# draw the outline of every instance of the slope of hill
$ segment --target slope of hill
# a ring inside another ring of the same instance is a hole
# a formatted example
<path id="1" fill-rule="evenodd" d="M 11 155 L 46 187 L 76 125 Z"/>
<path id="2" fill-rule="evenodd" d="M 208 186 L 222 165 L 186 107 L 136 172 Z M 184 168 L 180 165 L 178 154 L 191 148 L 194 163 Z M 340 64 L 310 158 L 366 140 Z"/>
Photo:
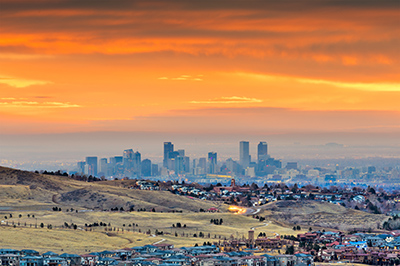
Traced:
<path id="1" fill-rule="evenodd" d="M 296 201 L 287 200 L 283 201 L 279 201 L 268 204 L 262 207 L 269 218 L 282 222 L 292 224 L 297 224 L 307 226 L 318 226 L 328 228 L 334 228 L 342 230 L 346 230 L 359 229 L 363 228 L 368 230 L 369 228 L 374 229 L 385 220 L 388 218 L 384 215 L 379 215 L 346 208 L 342 206 L 325 202 L 307 201 Z"/>
<path id="2" fill-rule="evenodd" d="M 94 209 L 103 210 L 117 207 L 125 210 L 144 208 L 148 210 L 154 208 L 158 211 L 170 211 L 174 210 L 185 211 L 197 211 L 214 207 L 226 210 L 226 206 L 211 202 L 185 197 L 175 195 L 167 191 L 146 191 L 129 189 L 127 181 L 110 181 L 88 182 L 78 181 L 62 176 L 45 175 L 2 167 L 0 167 L 0 200 L 3 202 L 1 207 L 38 204 L 63 206 L 68 207 Z"/>

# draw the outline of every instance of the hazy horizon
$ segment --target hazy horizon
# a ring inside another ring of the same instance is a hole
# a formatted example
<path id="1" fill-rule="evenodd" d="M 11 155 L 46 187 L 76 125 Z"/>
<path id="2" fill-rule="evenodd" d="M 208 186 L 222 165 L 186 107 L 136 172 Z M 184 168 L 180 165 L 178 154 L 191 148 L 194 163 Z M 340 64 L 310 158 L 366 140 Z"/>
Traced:
<path id="1" fill-rule="evenodd" d="M 23 168 L 29 170 L 43 169 L 56 170 L 58 167 L 48 167 L 52 165 L 68 165 L 69 170 L 78 161 L 83 160 L 87 156 L 110 157 L 123 154 L 123 150 L 131 148 L 142 153 L 142 159 L 148 158 L 157 163 L 161 163 L 163 154 L 163 141 L 170 141 L 174 143 L 176 149 L 185 149 L 186 153 L 191 159 L 205 157 L 209 151 L 216 151 L 220 161 L 230 158 L 238 161 L 239 153 L 239 141 L 245 140 L 250 142 L 250 152 L 254 161 L 256 157 L 256 145 L 261 141 L 267 141 L 270 155 L 285 162 L 290 161 L 298 161 L 303 164 L 307 162 L 322 166 L 323 163 L 333 163 L 338 160 L 349 159 L 353 160 L 379 157 L 391 159 L 390 164 L 396 158 L 400 164 L 400 141 L 396 134 L 344 133 L 316 133 L 260 135 L 222 134 L 186 134 L 147 132 L 87 132 L 84 133 L 48 134 L 26 135 L 1 135 L 0 147 L 2 151 L 0 159 L 3 165 L 9 166 L 27 163 L 34 163 L 37 167 L 27 167 Z M 38 167 L 43 164 L 43 168 Z"/>

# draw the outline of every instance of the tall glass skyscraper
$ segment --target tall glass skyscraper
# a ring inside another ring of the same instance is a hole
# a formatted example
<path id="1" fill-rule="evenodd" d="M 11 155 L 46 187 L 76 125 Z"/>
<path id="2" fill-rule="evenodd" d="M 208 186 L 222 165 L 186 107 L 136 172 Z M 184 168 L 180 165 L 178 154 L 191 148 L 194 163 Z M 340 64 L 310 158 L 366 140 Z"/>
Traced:
<path id="1" fill-rule="evenodd" d="M 239 156 L 240 158 L 240 163 L 243 168 L 245 168 L 249 167 L 250 163 L 249 146 L 249 142 L 247 141 L 241 141 L 240 144 L 240 152 Z"/>
<path id="2" fill-rule="evenodd" d="M 174 145 L 170 142 L 164 142 L 164 151 L 163 166 L 165 167 L 169 166 L 168 165 L 169 154 L 173 152 L 174 150 Z"/>
<path id="3" fill-rule="evenodd" d="M 268 155 L 268 146 L 267 142 L 264 142 L 262 141 L 258 144 L 257 149 L 257 153 L 258 159 L 257 157 L 258 162 L 265 161 L 267 160 L 269 156 Z"/>
<path id="4" fill-rule="evenodd" d="M 86 157 L 86 161 L 87 173 L 84 174 L 95 176 L 97 176 L 97 169 L 98 161 L 98 157 L 92 156 L 94 157 Z"/>

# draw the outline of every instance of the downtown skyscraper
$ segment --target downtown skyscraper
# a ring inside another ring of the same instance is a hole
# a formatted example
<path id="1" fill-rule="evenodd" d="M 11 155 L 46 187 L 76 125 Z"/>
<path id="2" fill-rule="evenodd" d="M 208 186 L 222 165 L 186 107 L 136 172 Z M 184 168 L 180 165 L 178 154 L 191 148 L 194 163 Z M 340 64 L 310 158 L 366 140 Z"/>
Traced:
<path id="1" fill-rule="evenodd" d="M 249 167 L 250 163 L 249 146 L 249 142 L 247 141 L 241 141 L 240 144 L 240 148 L 239 155 L 240 161 L 239 161 L 241 166 L 244 168 L 245 168 Z"/>

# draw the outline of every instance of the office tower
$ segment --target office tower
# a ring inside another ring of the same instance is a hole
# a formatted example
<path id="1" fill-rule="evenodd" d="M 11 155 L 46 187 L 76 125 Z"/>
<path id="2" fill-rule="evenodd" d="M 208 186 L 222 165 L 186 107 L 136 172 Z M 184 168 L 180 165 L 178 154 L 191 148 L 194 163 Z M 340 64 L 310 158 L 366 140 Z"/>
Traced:
<path id="1" fill-rule="evenodd" d="M 206 169 L 207 163 L 207 162 L 206 158 L 202 157 L 203 158 L 199 158 L 198 166 L 204 169 Z"/>
<path id="2" fill-rule="evenodd" d="M 157 164 L 152 164 L 152 168 L 151 172 L 152 176 L 157 176 L 159 175 L 159 171 L 158 166 Z"/>
<path id="3" fill-rule="evenodd" d="M 90 157 L 86 157 L 87 175 L 97 176 L 97 166 L 98 158 L 94 156 Z"/>
<path id="4" fill-rule="evenodd" d="M 180 156 L 178 151 L 171 151 L 173 152 L 169 152 L 168 156 L 168 160 L 178 158 L 176 157 Z"/>
<path id="5" fill-rule="evenodd" d="M 268 155 L 268 144 L 265 142 L 260 142 L 257 147 L 257 159 L 259 163 L 267 160 L 269 156 Z"/>
<path id="6" fill-rule="evenodd" d="M 100 159 L 99 168 L 99 173 L 102 173 L 103 175 L 107 175 L 108 166 L 107 162 L 107 158 L 102 158 Z"/>
<path id="7" fill-rule="evenodd" d="M 113 166 L 114 166 L 119 163 L 122 163 L 123 161 L 123 156 L 113 156 L 115 157 L 110 157 L 109 160 L 109 164 Z"/>
<path id="8" fill-rule="evenodd" d="M 79 161 L 81 162 L 77 162 L 77 173 L 84 174 L 85 172 L 85 166 L 86 162 L 84 161 Z"/>
<path id="9" fill-rule="evenodd" d="M 183 156 L 184 160 L 184 171 L 187 173 L 191 172 L 190 171 L 190 157 L 186 156 Z"/>
<path id="10" fill-rule="evenodd" d="M 109 157 L 109 164 L 112 165 L 116 164 L 116 160 L 115 157 Z"/>
<path id="11" fill-rule="evenodd" d="M 208 173 L 213 174 L 217 173 L 217 153 L 215 152 L 209 152 L 208 155 Z"/>
<path id="12" fill-rule="evenodd" d="M 132 170 L 133 166 L 133 153 L 134 155 L 133 149 L 126 149 L 128 150 L 124 150 L 123 155 L 123 163 L 125 170 L 130 171 Z"/>
<path id="13" fill-rule="evenodd" d="M 140 176 L 141 172 L 141 153 L 137 152 L 135 152 L 132 159 L 133 165 L 132 163 L 133 172 L 135 175 Z"/>
<path id="14" fill-rule="evenodd" d="M 226 162 L 226 166 L 227 168 L 231 173 L 232 174 L 240 173 L 240 165 L 235 161 L 231 159 L 233 158 L 229 158 Z"/>
<path id="15" fill-rule="evenodd" d="M 132 159 L 133 157 L 133 149 L 128 149 L 124 150 L 123 155 L 124 160 L 125 158 L 128 159 Z"/>
<path id="16" fill-rule="evenodd" d="M 175 167 L 174 165 L 175 171 L 175 173 L 178 174 L 183 174 L 185 172 L 184 167 L 184 157 L 180 156 L 177 156 L 174 161 L 175 163 Z"/>
<path id="17" fill-rule="evenodd" d="M 199 158 L 197 167 L 201 169 L 199 170 L 196 171 L 200 174 L 204 174 L 207 173 L 207 159 L 203 157 L 201 158 Z"/>
<path id="18" fill-rule="evenodd" d="M 123 156 L 116 156 L 114 157 L 117 164 L 119 163 L 123 163 Z"/>
<path id="19" fill-rule="evenodd" d="M 184 155 L 185 157 L 185 150 L 184 149 L 181 149 L 177 150 L 179 156 L 183 157 Z"/>
<path id="20" fill-rule="evenodd" d="M 289 169 L 287 170 L 292 169 L 297 169 L 298 167 L 297 162 L 288 162 L 286 166 L 286 169 Z"/>
<path id="21" fill-rule="evenodd" d="M 152 174 L 152 164 L 151 160 L 147 159 L 146 159 L 142 161 L 141 166 L 142 175 L 146 177 L 151 176 Z"/>
<path id="22" fill-rule="evenodd" d="M 240 163 L 243 168 L 247 168 L 248 167 L 250 163 L 249 146 L 249 142 L 247 141 L 241 141 L 240 144 Z"/>
<path id="23" fill-rule="evenodd" d="M 164 167 L 168 167 L 168 161 L 170 153 L 174 151 L 174 145 L 170 142 L 164 142 L 164 152 L 163 165 Z"/>

